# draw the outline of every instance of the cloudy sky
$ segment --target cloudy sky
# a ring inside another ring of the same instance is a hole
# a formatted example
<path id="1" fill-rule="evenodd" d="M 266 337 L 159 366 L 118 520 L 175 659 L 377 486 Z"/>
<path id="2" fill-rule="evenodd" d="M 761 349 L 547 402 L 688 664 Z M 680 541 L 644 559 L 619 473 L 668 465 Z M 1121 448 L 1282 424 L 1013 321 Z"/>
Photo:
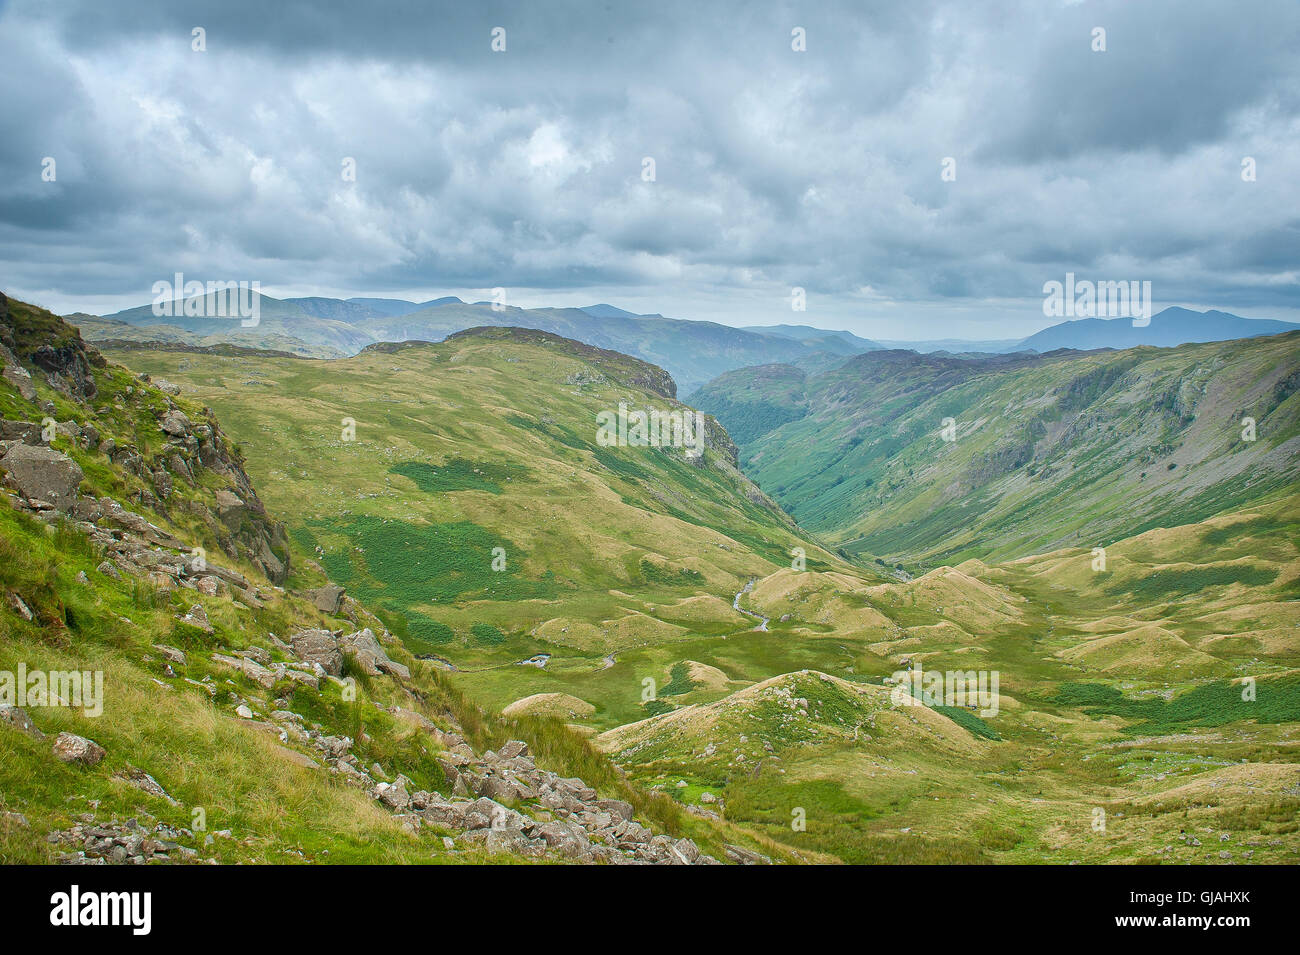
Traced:
<path id="1" fill-rule="evenodd" d="M 181 270 L 189 279 L 258 280 L 269 295 L 486 296 L 496 286 L 522 306 L 610 303 L 633 310 L 736 324 L 809 323 L 885 338 L 1015 338 L 1044 326 L 1042 283 L 1054 279 L 1151 280 L 1157 308 L 1170 303 L 1300 321 L 1300 4 L 1292 0 L 1180 0 L 779 3 L 352 2 L 334 3 L 0 0 L 0 289 L 61 311 L 108 312 L 149 301 L 151 284 Z M 807 312 L 791 312 L 793 286 L 806 288 Z M 1256 181 L 1243 180 L 1243 158 L 1253 157 Z M 505 52 L 492 50 L 495 27 L 504 28 Z M 806 35 L 806 51 L 791 49 L 796 27 Z M 1105 30 L 1105 52 L 1094 51 L 1096 27 Z"/>

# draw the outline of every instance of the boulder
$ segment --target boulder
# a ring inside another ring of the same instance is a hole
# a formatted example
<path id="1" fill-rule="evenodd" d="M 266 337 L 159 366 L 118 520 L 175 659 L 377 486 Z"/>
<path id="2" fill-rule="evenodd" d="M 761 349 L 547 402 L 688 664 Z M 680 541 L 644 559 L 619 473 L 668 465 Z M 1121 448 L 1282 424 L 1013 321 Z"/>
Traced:
<path id="1" fill-rule="evenodd" d="M 333 636 L 329 631 L 318 629 L 307 629 L 296 632 L 290 639 L 294 654 L 302 661 L 320 666 L 326 674 L 333 676 L 341 676 L 343 656 Z"/>
<path id="2" fill-rule="evenodd" d="M 194 604 L 187 615 L 181 616 L 178 615 L 177 619 L 192 626 L 196 627 L 206 633 L 211 634 L 214 630 L 202 605 Z"/>
<path id="3" fill-rule="evenodd" d="M 317 609 L 326 614 L 333 615 L 338 614 L 343 596 L 345 592 L 344 588 L 331 584 L 315 590 L 308 591 L 306 595 L 312 602 Z"/>
<path id="4" fill-rule="evenodd" d="M 67 508 L 83 478 L 83 471 L 69 456 L 48 447 L 19 444 L 11 446 L 0 462 L 0 468 L 7 472 L 9 481 L 25 497 L 49 502 L 62 511 Z"/>
<path id="5" fill-rule="evenodd" d="M 390 659 L 370 628 L 366 628 L 340 638 L 337 645 L 342 651 L 354 654 L 358 664 L 368 675 L 378 675 L 382 673 L 408 678 L 410 673 L 408 668 Z"/>
<path id="6" fill-rule="evenodd" d="M 499 748 L 498 755 L 504 759 L 511 759 L 528 755 L 528 748 L 525 742 L 517 740 L 510 740 Z"/>
<path id="7" fill-rule="evenodd" d="M 166 645 L 160 644 L 153 644 L 153 648 L 158 651 L 167 662 L 176 664 L 181 666 L 185 666 L 187 662 L 186 654 L 180 649 Z"/>
<path id="8" fill-rule="evenodd" d="M 189 434 L 192 426 L 190 421 L 184 413 L 178 410 L 172 410 L 166 413 L 160 423 L 161 430 L 174 437 L 182 437 Z"/>
<path id="9" fill-rule="evenodd" d="M 93 766 L 102 760 L 106 754 L 105 750 L 92 740 L 67 732 L 62 732 L 55 739 L 52 750 L 55 757 L 66 763 L 75 763 L 87 766 Z"/>
<path id="10" fill-rule="evenodd" d="M 33 401 L 37 398 L 36 388 L 29 372 L 16 362 L 12 363 L 5 362 L 0 376 L 14 388 L 24 400 Z"/>
<path id="11" fill-rule="evenodd" d="M 607 799 L 595 801 L 595 806 L 612 817 L 621 819 L 629 822 L 633 820 L 634 808 L 629 802 L 618 800 Z"/>

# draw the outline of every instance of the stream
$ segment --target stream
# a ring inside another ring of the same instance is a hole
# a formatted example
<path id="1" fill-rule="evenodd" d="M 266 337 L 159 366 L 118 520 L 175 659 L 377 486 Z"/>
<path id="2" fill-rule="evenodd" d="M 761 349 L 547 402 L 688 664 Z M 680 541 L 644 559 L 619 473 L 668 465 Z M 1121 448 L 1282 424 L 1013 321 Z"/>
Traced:
<path id="1" fill-rule="evenodd" d="M 733 602 L 733 609 L 740 613 L 760 621 L 758 625 L 753 630 L 758 631 L 767 632 L 770 618 L 765 617 L 760 614 L 750 611 L 740 607 L 740 600 L 743 595 L 751 591 L 755 583 L 754 579 L 750 579 L 745 586 L 743 590 L 735 595 Z"/>

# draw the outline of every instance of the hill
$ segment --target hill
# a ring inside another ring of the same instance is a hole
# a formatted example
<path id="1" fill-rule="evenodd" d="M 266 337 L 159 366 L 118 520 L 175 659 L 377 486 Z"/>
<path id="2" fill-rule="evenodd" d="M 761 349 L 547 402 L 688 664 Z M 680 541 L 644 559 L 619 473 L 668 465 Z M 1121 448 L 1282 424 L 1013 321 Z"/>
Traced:
<path id="1" fill-rule="evenodd" d="M 1293 485 L 1300 471 L 1300 332 L 1228 342 L 1084 353 L 1066 351 L 965 357 L 886 350 L 864 353 L 819 376 L 785 365 L 733 372 L 700 389 L 692 398 L 737 435 L 746 472 L 805 526 L 850 551 L 927 564 L 1022 556 L 1064 546 L 1100 546 L 1154 527 L 1198 521 Z"/>

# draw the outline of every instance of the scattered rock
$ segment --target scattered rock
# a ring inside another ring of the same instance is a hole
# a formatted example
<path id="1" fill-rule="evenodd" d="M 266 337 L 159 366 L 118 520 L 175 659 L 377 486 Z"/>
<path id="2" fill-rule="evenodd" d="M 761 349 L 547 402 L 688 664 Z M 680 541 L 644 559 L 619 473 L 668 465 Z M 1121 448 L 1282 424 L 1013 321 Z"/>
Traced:
<path id="1" fill-rule="evenodd" d="M 103 759 L 106 754 L 105 750 L 92 740 L 67 732 L 61 732 L 56 738 L 53 744 L 53 756 L 66 763 L 76 763 L 87 766 L 94 766 Z"/>
<path id="2" fill-rule="evenodd" d="M 44 734 L 37 728 L 28 715 L 22 708 L 9 704 L 0 704 L 0 721 L 9 725 L 31 737 L 39 740 L 45 738 Z"/>

